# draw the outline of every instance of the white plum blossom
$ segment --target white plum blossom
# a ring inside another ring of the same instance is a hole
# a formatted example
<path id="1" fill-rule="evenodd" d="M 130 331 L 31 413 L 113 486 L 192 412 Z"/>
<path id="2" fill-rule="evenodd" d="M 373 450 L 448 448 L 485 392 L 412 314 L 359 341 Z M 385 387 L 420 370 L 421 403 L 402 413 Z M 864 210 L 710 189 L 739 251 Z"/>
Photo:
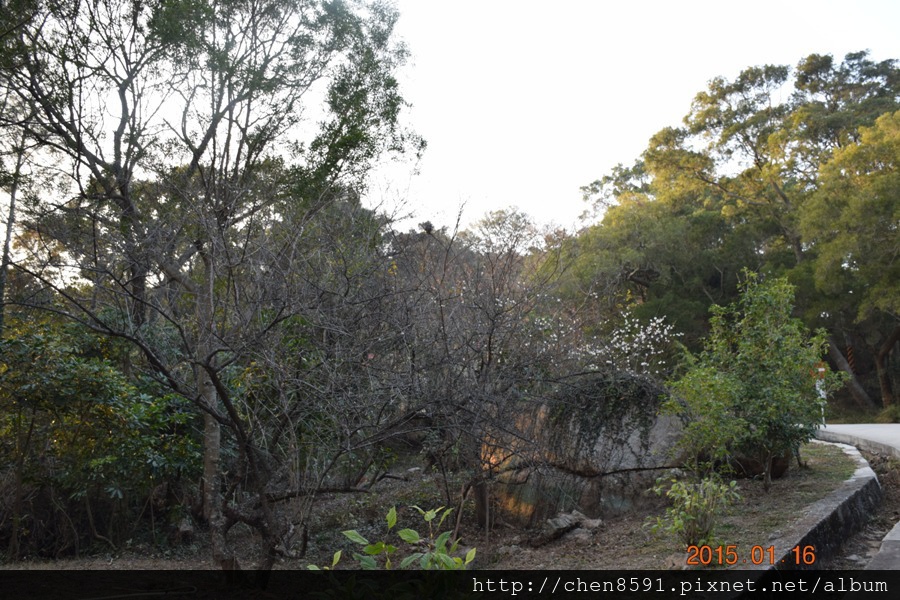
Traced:
<path id="1" fill-rule="evenodd" d="M 666 359 L 671 354 L 676 338 L 681 336 L 672 325 L 665 322 L 665 317 L 655 317 L 643 322 L 634 317 L 630 312 L 624 312 L 621 318 L 621 323 L 614 327 L 606 339 L 599 339 L 578 349 L 582 357 L 588 364 L 588 368 L 610 367 L 639 374 L 657 376 L 665 375 L 667 367 Z"/>

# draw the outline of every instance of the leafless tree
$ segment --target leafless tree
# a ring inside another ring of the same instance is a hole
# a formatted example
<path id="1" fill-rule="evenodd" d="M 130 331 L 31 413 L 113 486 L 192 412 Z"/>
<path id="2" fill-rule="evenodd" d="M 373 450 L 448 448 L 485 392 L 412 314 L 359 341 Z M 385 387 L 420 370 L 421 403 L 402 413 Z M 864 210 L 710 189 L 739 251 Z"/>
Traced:
<path id="1" fill-rule="evenodd" d="M 319 295 L 306 293 L 312 283 L 300 275 L 311 253 L 307 230 L 324 208 L 359 190 L 374 159 L 384 150 L 402 150 L 418 143 L 397 125 L 402 102 L 392 73 L 405 57 L 390 35 L 397 14 L 379 4 L 350 8 L 342 3 L 251 0 L 227 3 L 156 3 L 80 2 L 75 0 L 33 7 L 14 36 L 5 36 L 2 86 L 30 115 L 25 119 L 4 118 L 4 125 L 41 144 L 29 166 L 33 172 L 60 175 L 65 183 L 29 205 L 24 223 L 34 241 L 32 254 L 14 265 L 66 300 L 53 308 L 101 332 L 128 340 L 141 351 L 147 371 L 196 404 L 204 416 L 204 514 L 211 524 L 214 560 L 225 566 L 233 561 L 224 536 L 232 522 L 245 521 L 262 536 L 260 567 L 268 569 L 290 526 L 274 505 L 288 493 L 274 487 L 284 456 L 273 449 L 295 431 L 291 409 L 273 418 L 283 430 L 259 432 L 262 411 L 275 409 L 270 404 L 255 407 L 234 381 L 261 356 L 279 365 L 295 357 L 273 354 L 272 339 L 281 339 L 302 314 L 321 312 L 334 283 L 317 281 Z M 239 456 L 226 477 L 221 454 L 222 431 Z M 317 109 L 318 129 L 310 126 L 304 111 Z M 315 494 L 315 485 L 292 491 L 296 494 Z"/>

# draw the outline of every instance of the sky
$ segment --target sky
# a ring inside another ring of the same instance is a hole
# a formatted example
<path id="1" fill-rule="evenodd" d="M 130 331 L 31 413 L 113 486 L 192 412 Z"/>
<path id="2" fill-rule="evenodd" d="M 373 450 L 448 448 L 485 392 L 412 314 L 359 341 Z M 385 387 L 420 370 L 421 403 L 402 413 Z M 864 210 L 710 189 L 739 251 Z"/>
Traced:
<path id="1" fill-rule="evenodd" d="M 573 230 L 586 207 L 579 189 L 608 173 L 616 164 L 633 164 L 652 135 L 664 127 L 679 125 L 690 108 L 691 100 L 717 75 L 732 79 L 749 66 L 765 64 L 795 65 L 809 53 L 830 54 L 840 61 L 846 53 L 868 49 L 873 60 L 900 59 L 900 1 L 757 0 L 753 2 L 674 0 L 556 0 L 394 0 L 400 14 L 396 32 L 410 51 L 410 59 L 398 75 L 405 97 L 411 104 L 405 122 L 427 140 L 428 147 L 418 164 L 390 164 L 378 170 L 372 181 L 369 204 L 413 214 L 399 225 L 406 230 L 425 220 L 452 228 L 461 205 L 463 228 L 494 210 L 517 206 L 539 222 Z"/>

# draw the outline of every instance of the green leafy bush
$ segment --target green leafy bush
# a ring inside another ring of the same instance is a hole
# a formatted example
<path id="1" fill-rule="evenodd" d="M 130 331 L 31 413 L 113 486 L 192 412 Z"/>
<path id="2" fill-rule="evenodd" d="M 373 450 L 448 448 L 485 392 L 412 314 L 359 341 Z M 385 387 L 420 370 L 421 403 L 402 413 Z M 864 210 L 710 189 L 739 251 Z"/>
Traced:
<path id="1" fill-rule="evenodd" d="M 672 504 L 666 511 L 664 517 L 656 517 L 655 522 L 651 522 L 651 530 L 655 533 L 665 532 L 677 537 L 686 545 L 717 545 L 715 538 L 715 530 L 724 508 L 741 499 L 734 480 L 727 484 L 714 475 L 696 482 L 673 479 L 668 487 L 661 478 L 652 490 L 658 495 L 665 495 Z"/>
<path id="2" fill-rule="evenodd" d="M 7 495 L 0 497 L 0 545 L 7 546 L 9 559 L 25 554 L 57 556 L 71 552 L 98 539 L 115 547 L 138 529 L 141 519 L 148 516 L 155 534 L 156 522 L 171 507 L 168 498 L 151 499 L 157 489 L 172 492 L 181 482 L 198 474 L 199 446 L 191 422 L 194 414 L 187 401 L 177 396 L 161 394 L 152 381 L 130 380 L 118 367 L 108 345 L 77 325 L 46 318 L 8 321 L 7 338 L 0 340 L 0 475 L 8 475 L 12 484 Z"/>
<path id="3" fill-rule="evenodd" d="M 817 379 L 819 365 L 826 348 L 825 331 L 810 333 L 800 321 L 792 317 L 794 289 L 785 279 L 764 280 L 746 270 L 740 301 L 726 308 L 712 306 L 711 332 L 699 357 L 689 357 L 687 372 L 680 379 L 670 382 L 672 397 L 666 404 L 666 410 L 681 417 L 685 427 L 681 445 L 689 461 L 695 461 L 691 468 L 700 468 L 703 462 L 726 462 L 735 455 L 756 459 L 763 466 L 765 487 L 769 488 L 773 462 L 776 457 L 795 454 L 801 445 L 809 440 L 822 422 L 825 400 L 819 396 L 841 385 L 843 374 L 827 373 L 823 379 Z"/>
<path id="4" fill-rule="evenodd" d="M 445 531 L 435 536 L 435 530 L 440 528 L 446 518 L 454 509 L 442 507 L 426 511 L 416 506 L 412 506 L 420 513 L 428 527 L 428 533 L 424 536 L 415 530 L 407 528 L 398 530 L 397 536 L 414 551 L 403 558 L 398 567 L 402 570 L 414 565 L 424 570 L 463 570 L 475 559 L 476 548 L 471 549 L 462 557 L 453 555 L 458 551 L 459 540 L 451 540 L 452 531 Z M 400 550 L 398 546 L 382 541 L 372 543 L 355 530 L 342 531 L 344 536 L 363 547 L 362 552 L 352 554 L 362 569 L 371 570 L 380 568 L 391 569 L 395 566 L 391 557 Z M 397 525 L 397 508 L 392 507 L 386 517 L 389 532 Z M 342 552 L 338 551 L 334 554 L 331 566 L 325 569 L 336 567 L 342 556 Z M 310 570 L 319 570 L 319 566 L 309 565 Z M 438 514 L 439 519 L 435 525 Z"/>

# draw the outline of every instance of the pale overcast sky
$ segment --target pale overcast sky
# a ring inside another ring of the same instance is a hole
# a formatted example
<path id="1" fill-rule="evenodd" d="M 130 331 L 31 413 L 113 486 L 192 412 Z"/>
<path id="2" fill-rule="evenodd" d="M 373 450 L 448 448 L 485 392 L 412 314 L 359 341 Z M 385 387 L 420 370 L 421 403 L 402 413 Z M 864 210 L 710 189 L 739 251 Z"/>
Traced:
<path id="1" fill-rule="evenodd" d="M 744 67 L 762 64 L 795 64 L 810 53 L 831 54 L 840 61 L 846 53 L 869 48 L 873 60 L 900 58 L 900 0 L 793 1 L 583 0 L 532 1 L 522 0 L 395 0 L 401 16 L 396 30 L 412 54 L 401 74 L 402 89 L 411 106 L 406 121 L 429 142 L 417 175 L 409 175 L 409 168 L 381 170 L 373 182 L 371 200 L 390 204 L 402 198 L 416 215 L 404 228 L 428 219 L 439 225 L 452 224 L 458 206 L 465 202 L 464 225 L 480 218 L 485 212 L 515 205 L 541 222 L 572 228 L 585 207 L 579 188 L 602 176 L 618 163 L 630 164 L 643 151 L 650 136 L 665 126 L 678 125 L 689 109 L 691 100 L 716 75 L 733 79 Z"/>

